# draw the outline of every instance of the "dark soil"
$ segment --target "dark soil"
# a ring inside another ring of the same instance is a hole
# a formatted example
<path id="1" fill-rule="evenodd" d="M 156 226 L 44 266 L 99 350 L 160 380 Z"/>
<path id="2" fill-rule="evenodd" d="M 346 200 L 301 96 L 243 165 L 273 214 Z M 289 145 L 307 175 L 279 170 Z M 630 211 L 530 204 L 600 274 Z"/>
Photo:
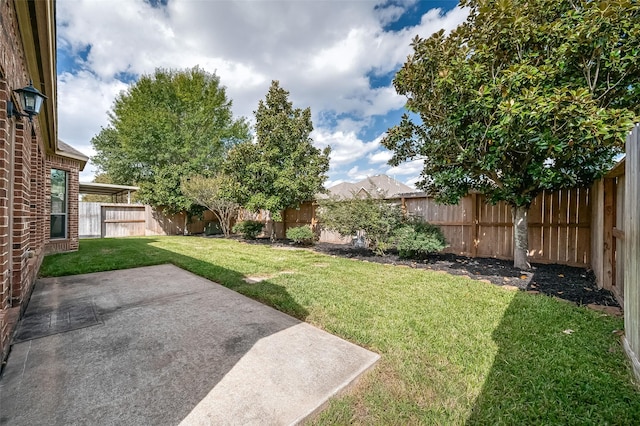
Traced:
<path id="1" fill-rule="evenodd" d="M 502 286 L 513 286 L 525 291 L 542 293 L 582 305 L 593 304 L 607 306 L 620 307 L 612 293 L 607 290 L 597 288 L 595 277 L 592 271 L 587 269 L 554 264 L 532 264 L 532 271 L 522 271 L 513 267 L 512 261 L 489 258 L 472 258 L 448 254 L 437 254 L 429 255 L 425 260 L 414 260 L 400 259 L 397 253 L 391 252 L 381 256 L 376 255 L 370 250 L 342 244 L 318 243 L 311 248 L 315 251 L 336 256 L 386 264 L 403 265 L 415 268 L 443 271 L 455 275 L 461 275 Z M 273 244 L 291 247 L 291 243 L 279 241 Z M 270 244 L 269 240 L 253 240 L 254 243 Z"/>
<path id="2" fill-rule="evenodd" d="M 472 258 L 450 254 L 436 254 L 430 255 L 424 260 L 414 260 L 400 259 L 397 253 L 390 252 L 383 256 L 378 256 L 367 249 L 359 249 L 348 245 L 319 243 L 313 247 L 316 251 L 332 255 L 381 263 L 408 266 L 415 268 L 443 271 L 455 275 L 464 275 L 474 279 L 487 281 L 500 286 L 514 286 L 522 290 L 533 292 L 538 292 L 582 305 L 593 304 L 620 307 L 612 293 L 607 290 L 597 288 L 595 277 L 592 271 L 583 268 L 552 264 L 532 264 L 532 271 L 522 271 L 513 267 L 512 261 L 489 258 Z"/>

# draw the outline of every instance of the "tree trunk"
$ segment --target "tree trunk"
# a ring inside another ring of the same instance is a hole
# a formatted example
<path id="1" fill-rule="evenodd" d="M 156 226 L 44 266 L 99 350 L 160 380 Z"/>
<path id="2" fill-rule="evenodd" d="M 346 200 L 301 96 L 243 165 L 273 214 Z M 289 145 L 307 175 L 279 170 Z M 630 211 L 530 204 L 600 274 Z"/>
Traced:
<path id="1" fill-rule="evenodd" d="M 528 206 L 519 206 L 515 207 L 512 207 L 512 211 L 514 230 L 513 252 L 514 260 L 514 267 L 523 270 L 529 270 L 531 266 L 528 260 Z"/>
<path id="2" fill-rule="evenodd" d="M 230 235 L 230 215 L 225 215 L 224 219 L 220 219 L 220 223 L 221 229 L 225 238 L 228 238 Z"/>
<path id="3" fill-rule="evenodd" d="M 271 242 L 275 242 L 276 240 L 276 224 L 275 220 L 271 219 L 270 218 L 271 224 L 271 229 L 270 240 Z"/>
<path id="4" fill-rule="evenodd" d="M 229 231 L 228 220 L 226 219 L 228 216 L 224 210 L 216 210 L 210 209 L 214 215 L 214 217 L 218 219 L 222 233 L 225 238 L 229 237 Z"/>
<path id="5" fill-rule="evenodd" d="M 189 217 L 187 212 L 185 212 L 184 224 L 183 231 L 183 235 L 186 236 L 188 235 L 188 230 L 187 228 Z"/>
<path id="6" fill-rule="evenodd" d="M 237 214 L 236 208 L 230 208 L 225 210 L 224 215 L 220 217 L 221 225 L 225 238 L 229 238 L 231 231 L 231 221 L 233 217 Z"/>

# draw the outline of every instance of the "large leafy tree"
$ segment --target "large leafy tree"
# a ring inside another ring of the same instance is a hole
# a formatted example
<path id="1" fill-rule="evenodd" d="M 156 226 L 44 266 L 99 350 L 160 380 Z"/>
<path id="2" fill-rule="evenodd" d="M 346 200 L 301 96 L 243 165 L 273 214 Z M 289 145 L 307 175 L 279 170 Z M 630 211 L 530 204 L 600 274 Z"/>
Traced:
<path id="1" fill-rule="evenodd" d="M 238 143 L 249 139 L 249 128 L 244 119 L 234 119 L 231 109 L 232 104 L 217 76 L 197 67 L 180 71 L 159 69 L 152 75 L 145 75 L 118 96 L 109 115 L 110 124 L 91 140 L 97 154 L 91 160 L 117 184 L 134 184 L 140 186 L 139 201 L 163 208 L 168 213 L 186 212 L 188 216 L 201 212 L 202 208 L 181 192 L 181 177 L 197 174 L 209 176 L 219 169 L 227 150 Z"/>
<path id="2" fill-rule="evenodd" d="M 284 209 L 297 206 L 302 202 L 314 199 L 315 195 L 323 190 L 323 184 L 327 177 L 330 148 L 321 150 L 313 146 L 310 134 L 313 129 L 310 109 L 294 108 L 288 98 L 289 92 L 280 87 L 278 81 L 273 81 L 265 99 L 260 101 L 255 114 L 256 141 L 239 144 L 230 151 L 225 163 L 225 172 L 241 184 L 236 195 L 237 200 L 248 210 L 256 211 L 261 209 L 270 211 L 273 219 L 278 220 Z"/>
<path id="3" fill-rule="evenodd" d="M 441 31 L 427 38 L 416 37 L 412 44 L 414 51 L 393 80 L 397 92 L 407 96 L 407 108 L 414 116 L 405 115 L 400 124 L 390 129 L 382 144 L 394 152 L 391 164 L 397 165 L 408 159 L 424 158 L 424 168 L 418 186 L 433 194 L 442 202 L 455 203 L 471 189 L 484 193 L 490 202 L 504 201 L 512 206 L 514 221 L 514 265 L 528 269 L 527 211 L 534 198 L 542 191 L 588 185 L 611 165 L 612 159 L 622 148 L 626 133 L 640 112 L 640 2 L 626 0 L 597 1 L 517 0 L 464 0 L 460 3 L 471 10 L 467 21 L 448 35 Z"/>

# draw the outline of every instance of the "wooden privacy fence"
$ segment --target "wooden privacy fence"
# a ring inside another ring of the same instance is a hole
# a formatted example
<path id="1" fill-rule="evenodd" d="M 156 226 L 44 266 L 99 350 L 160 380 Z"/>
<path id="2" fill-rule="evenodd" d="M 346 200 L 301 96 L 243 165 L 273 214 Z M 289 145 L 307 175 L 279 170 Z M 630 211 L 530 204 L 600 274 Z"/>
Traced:
<path id="1" fill-rule="evenodd" d="M 197 234 L 202 233 L 209 222 L 218 222 L 211 211 L 205 211 L 201 219 L 192 217 L 185 225 L 185 214 L 167 215 L 161 211 L 148 205 L 88 202 L 79 202 L 79 238 L 104 238 L 138 236 L 169 235 L 185 235 L 185 227 L 188 234 Z M 257 220 L 267 222 L 261 236 L 269 236 L 274 225 L 277 238 L 285 238 L 287 228 L 315 223 L 314 209 L 311 203 L 307 203 L 296 209 L 288 209 L 283 216 L 284 222 L 274 222 L 269 219 L 268 212 L 251 213 L 246 211 L 240 211 L 237 220 Z"/>
<path id="2" fill-rule="evenodd" d="M 136 236 L 169 235 L 184 235 L 185 214 L 168 215 L 147 205 L 133 204 L 101 203 L 79 202 L 79 238 L 102 238 Z M 202 233 L 207 223 L 214 221 L 213 214 L 207 210 L 201 220 L 193 218 L 186 225 L 188 233 Z"/>
<path id="3" fill-rule="evenodd" d="M 401 202 L 407 214 L 420 217 L 441 228 L 449 245 L 446 251 L 473 257 L 491 257 L 505 259 L 513 259 L 513 226 L 511 208 L 504 202 L 493 205 L 486 203 L 484 195 L 479 194 L 470 194 L 462 199 L 457 205 L 439 205 L 431 198 L 423 196 L 402 197 Z M 590 265 L 590 222 L 589 189 L 582 188 L 568 190 L 542 193 L 535 199 L 530 208 L 528 217 L 529 233 L 529 255 L 532 261 L 540 263 L 556 263 L 577 266 Z"/>
<path id="4" fill-rule="evenodd" d="M 418 216 L 442 229 L 449 245 L 446 251 L 473 257 L 491 257 L 503 259 L 512 259 L 513 247 L 513 227 L 510 207 L 504 203 L 493 205 L 487 204 L 483 195 L 471 194 L 465 197 L 456 205 L 441 205 L 423 194 L 407 195 L 397 200 L 407 214 Z M 592 189 L 580 188 L 541 194 L 534 201 L 529 212 L 529 255 L 533 262 L 563 264 L 590 268 L 592 254 L 591 245 Z M 167 216 L 149 206 L 121 204 L 80 203 L 80 238 L 156 235 L 180 235 L 184 233 L 185 223 L 184 214 Z M 316 227 L 317 223 L 315 207 L 312 203 L 305 203 L 296 209 L 287 209 L 283 215 L 283 221 L 275 223 L 268 220 L 264 235 L 270 235 L 270 226 L 275 226 L 277 238 L 284 238 L 288 228 L 304 225 Z M 215 220 L 211 212 L 207 212 L 202 220 L 193 220 L 187 224 L 188 234 L 202 233 L 207 223 Z M 349 242 L 351 238 L 343 238 L 332 232 L 320 230 L 320 241 L 342 243 Z M 256 215 L 253 219 L 264 220 L 264 215 Z"/>
<path id="5" fill-rule="evenodd" d="M 511 208 L 505 203 L 491 205 L 485 202 L 485 196 L 478 194 L 471 194 L 465 197 L 456 205 L 441 205 L 423 194 L 418 193 L 397 199 L 406 214 L 419 217 L 441 228 L 449 245 L 444 251 L 472 257 L 492 257 L 502 259 L 513 259 L 513 228 Z M 590 189 L 579 188 L 575 189 L 540 194 L 532 204 L 528 215 L 529 229 L 529 254 L 532 261 L 540 263 L 556 263 L 584 267 L 590 265 L 591 251 L 590 218 L 591 220 Z M 305 203 L 299 210 L 287 209 L 285 228 L 302 224 L 310 225 L 315 223 L 315 211 L 308 213 L 314 207 L 309 203 Z M 347 242 L 351 239 L 344 239 L 334 233 L 322 230 L 320 234 L 320 242 Z"/>
<path id="6" fill-rule="evenodd" d="M 631 361 L 636 378 L 640 379 L 640 265 L 640 158 L 640 125 L 636 125 L 626 141 L 626 166 L 624 190 L 624 219 L 623 223 L 624 235 L 624 307 L 625 329 L 624 348 Z"/>
<path id="7" fill-rule="evenodd" d="M 625 252 L 624 248 L 625 242 L 624 220 L 625 214 L 625 187 L 626 159 L 624 159 L 600 180 L 594 183 L 592 190 L 592 254 L 591 265 L 599 285 L 613 292 L 621 304 L 624 297 L 624 264 Z"/>

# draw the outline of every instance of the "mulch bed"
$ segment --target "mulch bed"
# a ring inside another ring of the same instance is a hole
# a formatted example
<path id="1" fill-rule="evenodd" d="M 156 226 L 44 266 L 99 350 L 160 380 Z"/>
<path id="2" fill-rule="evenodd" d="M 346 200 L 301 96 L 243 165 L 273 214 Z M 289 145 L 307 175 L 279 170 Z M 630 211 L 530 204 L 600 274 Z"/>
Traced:
<path id="1" fill-rule="evenodd" d="M 593 271 L 587 269 L 554 264 L 534 264 L 531 271 L 522 271 L 513 267 L 512 261 L 487 258 L 472 258 L 450 254 L 434 254 L 421 261 L 400 259 L 397 253 L 391 252 L 381 256 L 375 255 L 372 251 L 343 244 L 317 243 L 311 249 L 330 255 L 378 263 L 408 266 L 414 268 L 442 271 L 455 275 L 461 275 L 502 286 L 510 286 L 533 293 L 537 292 L 575 303 L 579 305 L 595 305 L 615 307 L 620 307 L 612 293 L 604 289 L 598 289 Z M 252 243 L 271 244 L 269 240 L 257 239 Z M 279 241 L 274 245 L 291 247 L 290 243 Z"/>

